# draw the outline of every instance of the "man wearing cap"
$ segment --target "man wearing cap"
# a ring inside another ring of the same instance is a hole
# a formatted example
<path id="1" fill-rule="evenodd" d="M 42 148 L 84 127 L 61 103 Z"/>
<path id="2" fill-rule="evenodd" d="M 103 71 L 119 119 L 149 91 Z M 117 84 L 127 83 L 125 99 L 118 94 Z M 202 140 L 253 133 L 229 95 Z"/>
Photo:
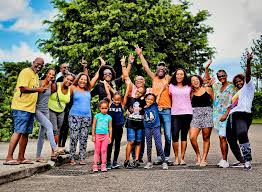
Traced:
<path id="1" fill-rule="evenodd" d="M 135 50 L 138 55 L 145 70 L 149 77 L 151 78 L 152 82 L 152 91 L 156 96 L 160 95 L 158 102 L 159 114 L 160 120 L 162 125 L 164 129 L 165 141 L 165 146 L 164 150 L 166 160 L 170 166 L 173 163 L 169 160 L 171 145 L 171 99 L 169 95 L 169 91 L 168 86 L 167 86 L 171 78 L 168 74 L 168 70 L 165 63 L 163 62 L 159 62 L 157 66 L 157 70 L 154 74 L 150 69 L 147 62 L 144 57 L 142 53 L 142 48 L 141 48 L 137 46 Z M 154 162 L 154 164 L 161 164 L 162 162 L 161 158 L 158 153 L 157 161 Z"/>

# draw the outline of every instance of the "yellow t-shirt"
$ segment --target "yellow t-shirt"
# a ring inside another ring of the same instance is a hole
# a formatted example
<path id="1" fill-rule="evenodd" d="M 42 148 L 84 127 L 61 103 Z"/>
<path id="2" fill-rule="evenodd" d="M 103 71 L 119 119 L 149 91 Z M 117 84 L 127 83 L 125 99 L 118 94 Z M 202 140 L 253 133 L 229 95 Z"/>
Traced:
<path id="1" fill-rule="evenodd" d="M 161 79 L 158 76 L 154 77 L 152 84 L 152 94 L 153 92 L 157 96 L 165 85 L 166 87 L 162 93 L 159 99 L 158 106 L 164 108 L 171 108 L 171 99 L 169 95 L 169 90 L 167 85 L 169 81 L 168 81 L 167 77 L 165 77 L 162 79 Z"/>
<path id="2" fill-rule="evenodd" d="M 20 87 L 34 88 L 38 88 L 39 86 L 39 79 L 38 74 L 37 74 L 30 68 L 26 68 L 22 70 L 19 75 L 18 78 L 14 94 L 12 101 L 11 108 L 16 110 L 20 110 L 28 112 L 35 113 L 36 104 L 38 96 L 38 94 L 37 92 L 33 93 L 21 93 L 20 91 Z"/>

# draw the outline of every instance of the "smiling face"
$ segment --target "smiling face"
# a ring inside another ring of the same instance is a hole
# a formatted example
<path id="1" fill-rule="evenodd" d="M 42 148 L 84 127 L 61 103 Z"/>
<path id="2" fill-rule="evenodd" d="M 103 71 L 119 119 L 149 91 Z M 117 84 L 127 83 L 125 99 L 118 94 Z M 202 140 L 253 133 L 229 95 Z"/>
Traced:
<path id="1" fill-rule="evenodd" d="M 50 69 L 46 75 L 46 78 L 48 82 L 53 81 L 55 76 L 55 72 L 52 68 L 51 71 Z"/>
<path id="2" fill-rule="evenodd" d="M 109 82 L 112 80 L 112 73 L 110 69 L 105 69 L 103 72 L 104 81 L 105 79 L 108 83 Z"/>
<path id="3" fill-rule="evenodd" d="M 137 88 L 144 87 L 145 81 L 143 77 L 141 76 L 137 76 L 135 79 L 135 85 Z"/>
<path id="4" fill-rule="evenodd" d="M 195 76 L 191 77 L 191 84 L 193 88 L 199 88 L 201 86 L 199 78 Z"/>
<path id="5" fill-rule="evenodd" d="M 183 70 L 177 70 L 176 75 L 176 79 L 177 83 L 182 83 L 184 79 L 185 75 Z"/>
<path id="6" fill-rule="evenodd" d="M 74 77 L 71 75 L 67 75 L 64 79 L 63 84 L 67 87 L 71 86 L 74 80 Z"/>
<path id="7" fill-rule="evenodd" d="M 69 67 L 67 63 L 65 63 L 61 65 L 60 68 L 61 73 L 64 75 L 67 73 L 68 73 L 68 71 Z"/>
<path id="8" fill-rule="evenodd" d="M 167 71 L 166 67 L 162 65 L 159 65 L 157 68 L 157 69 L 156 73 L 158 77 L 162 78 L 166 75 L 166 71 Z"/>
<path id="9" fill-rule="evenodd" d="M 84 89 L 87 84 L 87 76 L 85 75 L 81 75 L 81 77 L 79 79 L 78 83 L 78 87 L 83 89 L 83 87 Z"/>
<path id="10" fill-rule="evenodd" d="M 142 87 L 141 87 L 137 89 L 135 93 L 135 98 L 139 98 L 144 95 L 145 89 Z"/>
<path id="11" fill-rule="evenodd" d="M 118 94 L 116 94 L 115 96 L 114 94 L 113 101 L 116 106 L 119 106 L 121 103 L 121 96 Z"/>
<path id="12" fill-rule="evenodd" d="M 234 85 L 239 89 L 241 89 L 242 88 L 244 84 L 244 80 L 242 80 L 242 79 L 237 77 L 236 79 L 235 77 Z"/>
<path id="13" fill-rule="evenodd" d="M 148 106 L 151 106 L 154 102 L 155 104 L 155 97 L 152 95 L 148 95 L 145 99 L 147 107 Z"/>
<path id="14" fill-rule="evenodd" d="M 44 60 L 41 58 L 40 57 L 36 58 L 33 62 L 32 67 L 31 67 L 34 72 L 36 73 L 40 72 L 44 65 Z"/>
<path id="15" fill-rule="evenodd" d="M 221 71 L 217 73 L 217 77 L 219 81 L 223 84 L 223 83 L 227 82 L 227 74 L 225 72 Z"/>

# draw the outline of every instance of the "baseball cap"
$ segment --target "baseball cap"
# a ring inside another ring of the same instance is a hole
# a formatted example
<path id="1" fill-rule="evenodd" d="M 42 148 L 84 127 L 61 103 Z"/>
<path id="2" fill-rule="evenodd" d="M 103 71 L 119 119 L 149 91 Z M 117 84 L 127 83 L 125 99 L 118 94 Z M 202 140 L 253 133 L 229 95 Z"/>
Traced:
<path id="1" fill-rule="evenodd" d="M 157 66 L 162 66 L 166 67 L 166 63 L 163 61 L 159 61 L 161 62 L 158 62 Z"/>

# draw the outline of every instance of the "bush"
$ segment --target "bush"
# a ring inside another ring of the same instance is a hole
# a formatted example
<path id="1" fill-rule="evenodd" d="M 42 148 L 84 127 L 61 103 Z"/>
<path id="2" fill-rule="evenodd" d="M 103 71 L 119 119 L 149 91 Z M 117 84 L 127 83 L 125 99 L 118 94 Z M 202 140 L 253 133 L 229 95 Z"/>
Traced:
<path id="1" fill-rule="evenodd" d="M 257 93 L 256 91 L 254 98 L 252 106 L 252 109 L 253 119 L 262 119 L 262 91 L 258 91 Z"/>

